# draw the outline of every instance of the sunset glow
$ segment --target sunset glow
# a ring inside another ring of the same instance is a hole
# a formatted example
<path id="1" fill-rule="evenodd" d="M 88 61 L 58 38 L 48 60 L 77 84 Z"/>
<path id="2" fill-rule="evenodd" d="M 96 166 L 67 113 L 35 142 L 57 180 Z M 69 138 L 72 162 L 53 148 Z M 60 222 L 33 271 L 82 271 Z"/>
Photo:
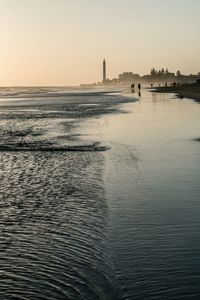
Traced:
<path id="1" fill-rule="evenodd" d="M 152 67 L 158 68 L 166 67 L 175 72 L 179 70 L 187 74 L 200 72 L 200 62 L 199 58 L 200 48 L 200 42 L 198 37 L 200 30 L 200 23 L 199 18 L 200 0 L 142 0 L 138 1 L 134 0 L 53 0 L 0 0 L 0 20 L 1 36 L 0 59 L 0 86 L 15 85 L 77 85 L 81 83 L 89 83 L 102 81 L 102 61 L 105 57 L 107 61 L 107 72 L 108 78 L 117 77 L 120 72 L 129 71 L 146 75 Z"/>

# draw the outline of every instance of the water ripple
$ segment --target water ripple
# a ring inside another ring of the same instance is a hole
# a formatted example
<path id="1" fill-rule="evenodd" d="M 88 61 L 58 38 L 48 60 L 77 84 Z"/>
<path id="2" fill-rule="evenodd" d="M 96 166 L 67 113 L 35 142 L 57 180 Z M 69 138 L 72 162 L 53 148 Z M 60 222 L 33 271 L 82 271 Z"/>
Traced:
<path id="1" fill-rule="evenodd" d="M 55 153 L 36 152 L 32 153 L 12 152 L 2 152 L 0 156 L 1 181 L 0 190 L 0 229 L 1 233 L 0 240 L 1 248 L 0 252 L 1 280 L 0 295 L 1 299 L 110 299 L 116 299 L 114 283 L 115 277 L 109 250 L 107 231 L 107 207 L 102 183 L 101 168 L 103 164 L 103 158 L 100 154 L 91 152 L 82 154 L 81 152 Z"/>

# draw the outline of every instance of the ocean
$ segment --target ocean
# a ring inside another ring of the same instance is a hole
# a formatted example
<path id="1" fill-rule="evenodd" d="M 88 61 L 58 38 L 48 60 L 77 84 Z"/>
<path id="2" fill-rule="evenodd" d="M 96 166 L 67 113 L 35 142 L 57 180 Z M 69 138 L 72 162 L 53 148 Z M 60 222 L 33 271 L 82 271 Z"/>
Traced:
<path id="1" fill-rule="evenodd" d="M 0 232 L 0 299 L 57 299 L 111 300 L 154 299 L 200 299 L 200 266 L 199 262 L 200 248 L 199 236 L 200 232 L 200 144 L 197 140 L 200 134 L 200 105 L 189 99 L 176 99 L 174 95 L 158 94 L 143 90 L 140 98 L 125 89 L 119 91 L 98 89 L 88 90 L 61 88 L 22 88 L 0 88 Z"/>

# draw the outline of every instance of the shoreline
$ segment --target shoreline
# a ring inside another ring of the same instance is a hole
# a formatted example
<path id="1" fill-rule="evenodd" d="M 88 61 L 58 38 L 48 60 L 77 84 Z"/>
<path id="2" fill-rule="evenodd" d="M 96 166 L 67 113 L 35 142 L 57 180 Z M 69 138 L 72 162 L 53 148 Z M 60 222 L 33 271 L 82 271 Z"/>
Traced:
<path id="1" fill-rule="evenodd" d="M 66 151 L 68 152 L 77 151 L 81 152 L 86 151 L 105 151 L 109 149 L 106 145 L 102 145 L 100 141 L 92 141 L 89 139 L 83 139 L 80 129 L 84 120 L 93 118 L 94 119 L 105 115 L 123 113 L 124 111 L 122 107 L 125 103 L 135 102 L 138 99 L 131 97 L 127 97 L 121 94 L 117 94 L 116 91 L 111 91 L 71 92 L 61 90 L 55 92 L 51 90 L 47 92 L 36 89 L 27 92 L 23 90 L 16 92 L 16 90 L 6 93 L 0 93 L 0 115 L 4 125 L 0 129 L 0 135 L 1 139 L 0 148 L 0 152 L 5 151 Z"/>
<path id="2" fill-rule="evenodd" d="M 176 86 L 158 87 L 151 89 L 152 92 L 161 93 L 175 93 L 177 97 L 181 99 L 186 98 L 192 99 L 200 103 L 200 84 L 195 83 L 193 84 L 185 84 Z"/>

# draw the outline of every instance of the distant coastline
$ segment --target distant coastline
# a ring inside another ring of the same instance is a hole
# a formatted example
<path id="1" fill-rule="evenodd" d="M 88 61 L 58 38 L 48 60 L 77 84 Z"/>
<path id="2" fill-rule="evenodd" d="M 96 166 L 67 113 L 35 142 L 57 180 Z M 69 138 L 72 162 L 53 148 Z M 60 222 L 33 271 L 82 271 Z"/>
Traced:
<path id="1" fill-rule="evenodd" d="M 146 75 L 141 76 L 137 73 L 129 72 L 124 72 L 120 74 L 119 74 L 117 78 L 109 79 L 107 76 L 106 70 L 107 70 L 106 64 L 106 60 L 104 58 L 103 62 L 102 77 L 103 78 L 102 82 L 93 83 L 92 85 L 104 86 L 115 85 L 119 86 L 124 85 L 133 85 L 138 84 L 154 86 L 157 85 L 170 85 L 175 83 L 178 84 L 184 84 L 197 82 L 200 78 L 200 71 L 196 74 L 185 75 L 180 72 L 180 70 L 177 70 L 176 73 L 169 71 L 168 68 L 162 68 L 158 70 L 153 67 L 150 71 L 150 73 Z"/>

